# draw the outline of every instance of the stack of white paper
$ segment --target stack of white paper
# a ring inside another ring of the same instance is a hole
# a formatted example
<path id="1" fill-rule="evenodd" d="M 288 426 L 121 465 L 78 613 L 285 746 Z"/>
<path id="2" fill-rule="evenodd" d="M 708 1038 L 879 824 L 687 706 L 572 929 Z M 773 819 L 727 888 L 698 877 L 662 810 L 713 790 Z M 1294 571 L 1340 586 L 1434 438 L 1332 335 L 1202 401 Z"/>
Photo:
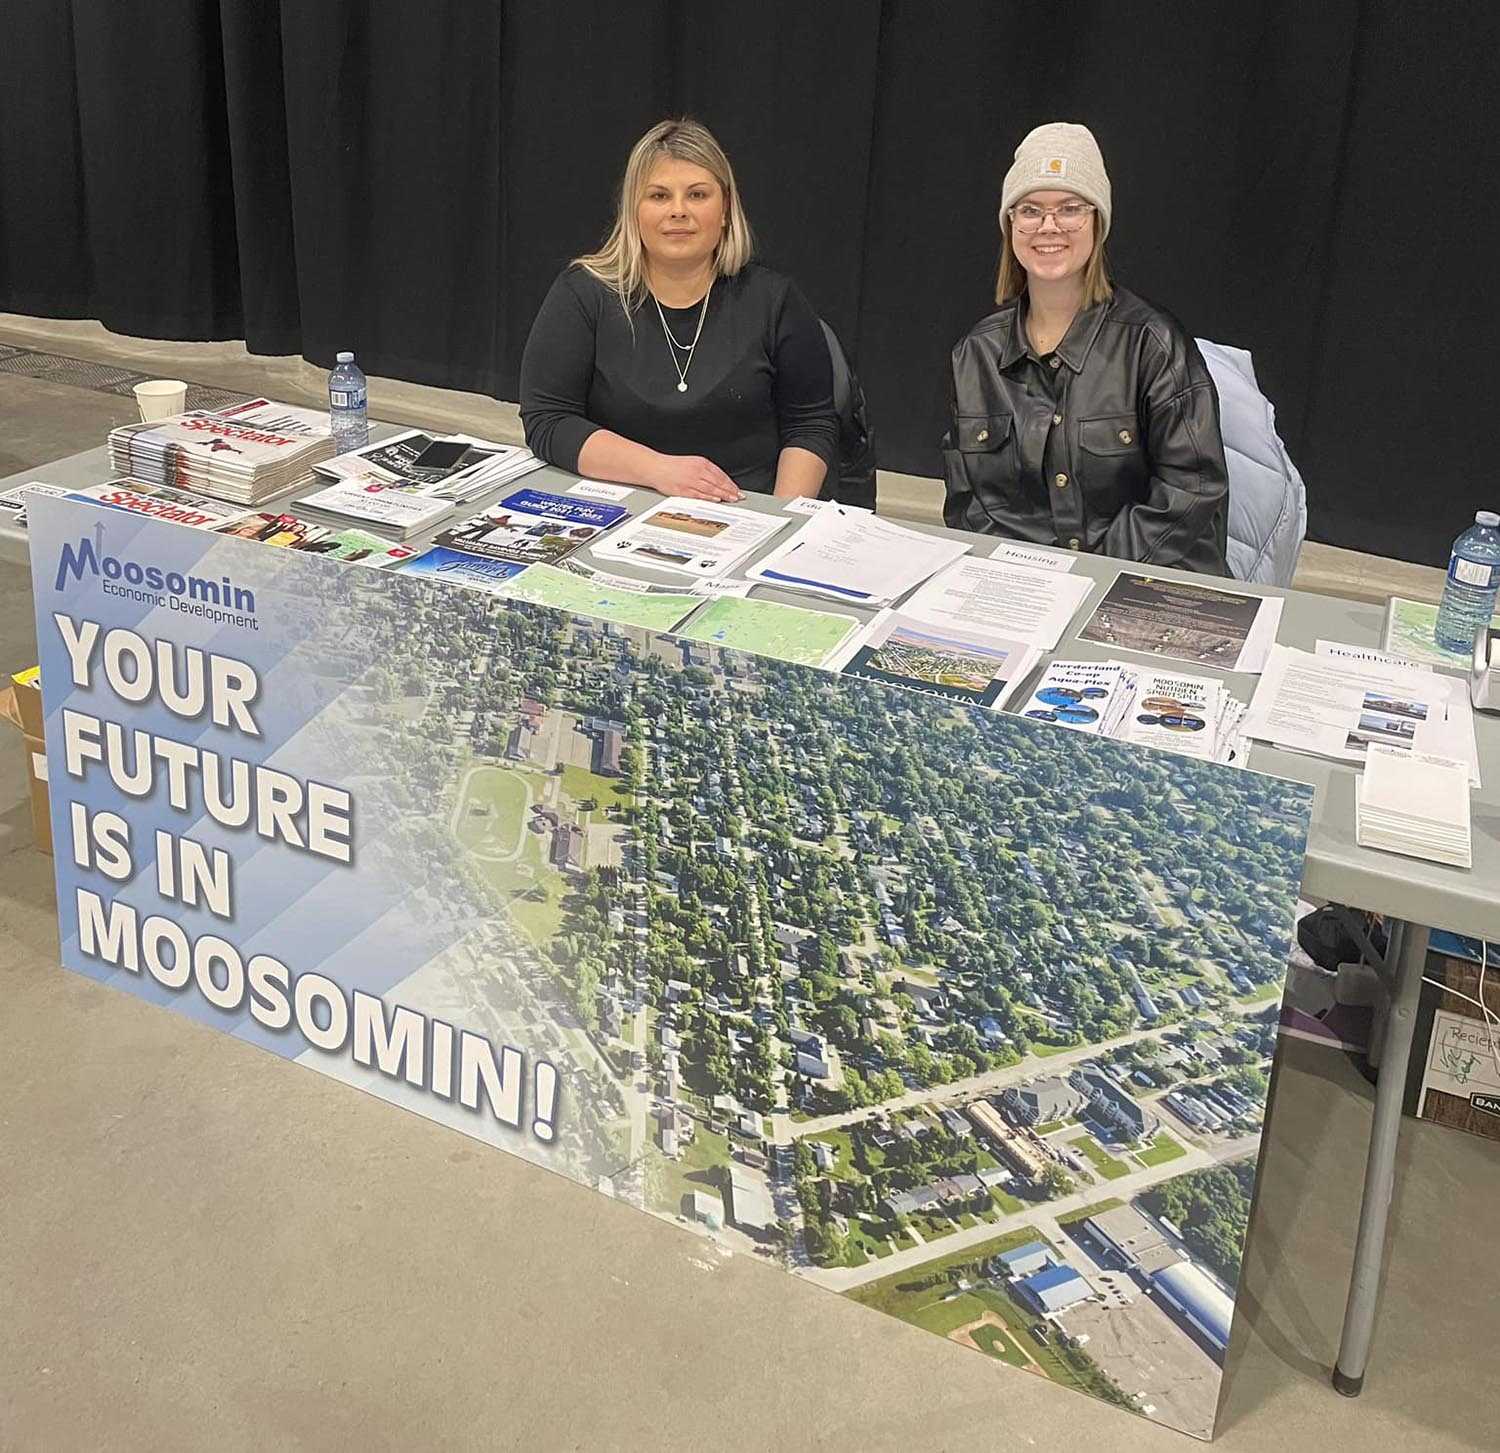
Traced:
<path id="1" fill-rule="evenodd" d="M 1019 563 L 997 553 L 988 559 L 965 556 L 922 585 L 902 606 L 903 613 L 955 631 L 973 629 L 1007 638 L 1024 640 L 1044 650 L 1053 649 L 1095 584 L 1089 577 L 1071 575 L 1054 567 Z"/>
<path id="2" fill-rule="evenodd" d="M 1360 845 L 1464 868 L 1472 867 L 1470 786 L 1466 762 L 1372 743 L 1366 754 L 1366 765 L 1356 795 L 1356 837 Z"/>
<path id="3" fill-rule="evenodd" d="M 745 571 L 747 578 L 765 584 L 869 605 L 886 606 L 968 551 L 967 543 L 898 526 L 869 512 L 827 502 L 813 513 L 796 535 Z"/>
<path id="4" fill-rule="evenodd" d="M 315 464 L 331 456 L 334 448 L 326 413 L 256 399 L 215 412 L 191 411 L 157 421 L 127 424 L 110 432 L 109 441 L 111 468 L 145 483 L 172 486 L 252 506 L 308 483 Z"/>
<path id="5" fill-rule="evenodd" d="M 445 519 L 457 509 L 458 502 L 451 498 L 374 483 L 361 484 L 353 480 L 343 480 L 300 499 L 297 507 L 317 516 L 331 517 L 340 520 L 354 520 L 394 541 L 403 541 Z"/>

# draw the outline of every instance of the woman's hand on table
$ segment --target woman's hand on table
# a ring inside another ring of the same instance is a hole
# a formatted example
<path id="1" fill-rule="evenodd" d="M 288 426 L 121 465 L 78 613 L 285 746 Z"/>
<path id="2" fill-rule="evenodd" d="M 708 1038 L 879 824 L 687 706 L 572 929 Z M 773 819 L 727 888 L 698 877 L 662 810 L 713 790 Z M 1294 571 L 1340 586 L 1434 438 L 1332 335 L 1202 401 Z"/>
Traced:
<path id="1" fill-rule="evenodd" d="M 738 502 L 742 497 L 742 491 L 727 474 L 710 460 L 701 456 L 658 455 L 660 464 L 653 468 L 650 485 L 664 495 L 723 502 Z"/>

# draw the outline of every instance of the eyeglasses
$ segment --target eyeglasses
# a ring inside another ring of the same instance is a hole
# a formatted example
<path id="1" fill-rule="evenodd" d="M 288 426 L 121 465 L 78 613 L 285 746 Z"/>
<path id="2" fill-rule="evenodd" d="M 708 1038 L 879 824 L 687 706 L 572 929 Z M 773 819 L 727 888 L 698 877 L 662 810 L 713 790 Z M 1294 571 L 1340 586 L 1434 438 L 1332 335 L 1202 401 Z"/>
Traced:
<path id="1" fill-rule="evenodd" d="M 1082 229 L 1096 209 L 1093 205 L 1079 201 L 1069 201 L 1054 207 L 1044 208 L 1032 203 L 1022 203 L 1010 208 L 1008 214 L 1016 231 L 1026 235 L 1038 231 L 1048 216 L 1053 218 L 1059 231 L 1072 232 Z"/>

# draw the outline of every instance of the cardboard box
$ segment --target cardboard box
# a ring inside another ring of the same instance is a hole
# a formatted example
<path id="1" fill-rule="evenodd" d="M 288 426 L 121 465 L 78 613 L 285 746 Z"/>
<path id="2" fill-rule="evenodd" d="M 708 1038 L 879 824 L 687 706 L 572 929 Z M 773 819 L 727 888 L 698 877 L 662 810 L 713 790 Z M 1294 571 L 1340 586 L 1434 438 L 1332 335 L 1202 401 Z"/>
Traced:
<path id="1" fill-rule="evenodd" d="M 28 671 L 17 673 L 10 684 L 0 691 L 0 718 L 19 728 L 27 758 L 30 804 L 35 845 L 42 853 L 52 854 L 52 845 L 47 763 L 45 753 L 42 698 L 36 667 Z"/>
<path id="2" fill-rule="evenodd" d="M 1435 933 L 1425 976 L 1440 983 L 1423 983 L 1406 1092 L 1406 1110 L 1420 1118 L 1500 1141 L 1500 980 L 1500 945 L 1490 945 L 1486 956 L 1482 997 L 1493 1017 L 1488 1023 L 1481 1007 L 1481 966 L 1478 942 Z"/>

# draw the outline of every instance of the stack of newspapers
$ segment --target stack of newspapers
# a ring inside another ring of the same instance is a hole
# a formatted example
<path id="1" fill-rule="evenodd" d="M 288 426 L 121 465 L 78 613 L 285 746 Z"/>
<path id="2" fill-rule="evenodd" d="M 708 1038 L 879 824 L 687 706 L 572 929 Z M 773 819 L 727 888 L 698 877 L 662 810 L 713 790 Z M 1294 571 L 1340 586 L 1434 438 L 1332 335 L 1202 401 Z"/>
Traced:
<path id="1" fill-rule="evenodd" d="M 1244 765 L 1243 730 L 1245 707 L 1218 680 L 1160 669 L 1143 669 L 1118 661 L 1052 661 L 1018 713 L 1030 719 L 1139 746 L 1149 746 L 1206 761 Z"/>
<path id="2" fill-rule="evenodd" d="M 190 493 L 165 486 L 149 486 L 132 479 L 115 479 L 96 485 L 82 486 L 66 493 L 70 498 L 198 529 L 215 530 L 244 516 L 244 508 L 207 495 Z"/>
<path id="3" fill-rule="evenodd" d="M 319 464 L 316 473 L 332 482 L 300 502 L 316 515 L 354 522 L 402 541 L 448 518 L 459 505 L 544 465 L 525 446 L 505 445 L 465 435 L 439 436 L 411 430 Z"/>
<path id="4" fill-rule="evenodd" d="M 110 466 L 117 472 L 147 484 L 171 486 L 252 507 L 310 482 L 314 465 L 330 457 L 334 449 L 326 413 L 257 399 L 216 412 L 194 410 L 160 420 L 128 424 L 109 433 Z"/>

